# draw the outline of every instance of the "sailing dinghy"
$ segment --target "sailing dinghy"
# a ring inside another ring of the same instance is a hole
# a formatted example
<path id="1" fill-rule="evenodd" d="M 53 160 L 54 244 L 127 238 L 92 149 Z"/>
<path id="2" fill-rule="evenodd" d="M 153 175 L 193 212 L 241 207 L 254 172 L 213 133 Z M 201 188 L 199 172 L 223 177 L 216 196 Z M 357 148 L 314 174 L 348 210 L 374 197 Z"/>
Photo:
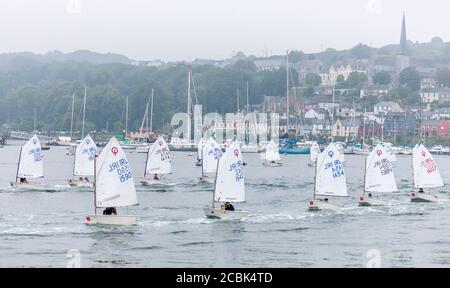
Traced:
<path id="1" fill-rule="evenodd" d="M 90 215 L 85 218 L 85 223 L 89 225 L 109 225 L 128 226 L 137 225 L 137 216 L 102 215 L 98 215 L 96 211 L 100 208 L 113 208 L 133 206 L 139 205 L 138 203 L 133 176 L 128 160 L 124 151 L 115 137 L 113 137 L 94 161 L 95 170 L 94 181 L 94 215 Z"/>
<path id="2" fill-rule="evenodd" d="M 335 211 L 341 210 L 338 206 L 330 204 L 328 201 L 328 197 L 348 197 L 346 181 L 342 159 L 336 144 L 330 143 L 324 152 L 318 155 L 317 161 L 315 179 L 314 200 L 308 201 L 308 206 L 310 211 L 330 210 Z M 322 196 L 327 197 L 322 199 L 316 199 L 316 196 Z"/>
<path id="3" fill-rule="evenodd" d="M 169 147 L 165 140 L 160 136 L 155 143 L 151 147 L 148 152 L 147 156 L 146 165 L 144 173 L 144 178 L 140 181 L 143 186 L 148 186 L 161 185 L 163 186 L 168 185 L 161 181 L 163 175 L 171 174 L 171 160 Z"/>
<path id="4" fill-rule="evenodd" d="M 203 183 L 214 183 L 214 177 L 209 176 L 213 173 L 216 173 L 219 159 L 223 156 L 222 150 L 217 142 L 211 137 L 203 146 L 202 151 L 201 149 L 202 157 L 201 155 L 202 161 L 202 176 L 198 179 Z"/>
<path id="5" fill-rule="evenodd" d="M 74 163 L 73 175 L 73 179 L 69 180 L 69 185 L 72 187 L 86 187 L 93 188 L 93 183 L 89 181 L 89 177 L 94 177 L 94 157 L 98 154 L 98 150 L 97 146 L 92 138 L 88 134 L 76 148 Z"/>
<path id="6" fill-rule="evenodd" d="M 311 167 L 315 167 L 318 156 L 321 152 L 320 146 L 319 146 L 317 142 L 313 142 L 311 145 L 310 150 L 310 162 L 308 165 Z"/>
<path id="7" fill-rule="evenodd" d="M 359 206 L 386 206 L 387 202 L 373 198 L 372 193 L 389 193 L 398 192 L 398 190 L 394 174 L 393 167 L 391 160 L 392 159 L 391 155 L 384 146 L 379 143 L 366 159 L 363 196 L 359 197 Z"/>
<path id="8" fill-rule="evenodd" d="M 220 158 L 217 169 L 215 187 L 213 195 L 213 202 L 211 208 L 205 208 L 205 214 L 208 218 L 224 220 L 238 220 L 245 217 L 249 214 L 244 211 L 233 210 L 225 209 L 229 203 L 236 203 L 245 202 L 245 188 L 243 162 L 241 151 L 238 142 L 235 142 L 229 146 L 224 155 Z M 220 203 L 220 207 L 216 207 L 216 203 Z"/>
<path id="9" fill-rule="evenodd" d="M 279 149 L 276 143 L 272 140 L 271 140 L 266 147 L 265 155 L 263 165 L 267 167 L 279 167 L 283 165 L 282 161 L 281 163 L 281 158 L 279 153 Z"/>
<path id="10" fill-rule="evenodd" d="M 197 167 L 201 167 L 202 165 L 202 151 L 204 144 L 204 140 L 202 137 L 199 142 L 197 146 L 197 158 L 196 165 Z"/>
<path id="11" fill-rule="evenodd" d="M 411 202 L 423 203 L 438 202 L 439 198 L 436 196 L 429 193 L 425 193 L 424 190 L 425 189 L 444 187 L 444 183 L 442 179 L 436 163 L 433 157 L 424 145 L 420 144 L 414 147 L 413 152 L 413 170 L 414 192 L 411 193 Z"/>
<path id="12" fill-rule="evenodd" d="M 14 186 L 22 190 L 32 190 L 54 192 L 58 191 L 58 190 L 48 185 L 37 183 L 31 183 L 27 181 L 30 179 L 38 179 L 44 177 L 43 170 L 43 156 L 40 142 L 36 134 L 21 148 L 19 159 L 18 167 L 16 177 L 16 182 L 11 184 L 11 186 Z"/>

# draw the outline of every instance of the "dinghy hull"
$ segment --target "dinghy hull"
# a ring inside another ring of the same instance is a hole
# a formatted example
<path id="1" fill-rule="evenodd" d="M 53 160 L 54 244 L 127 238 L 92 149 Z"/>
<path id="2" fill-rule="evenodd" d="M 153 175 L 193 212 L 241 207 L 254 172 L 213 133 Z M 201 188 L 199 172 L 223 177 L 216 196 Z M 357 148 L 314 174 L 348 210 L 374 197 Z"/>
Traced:
<path id="1" fill-rule="evenodd" d="M 99 215 L 90 215 L 85 218 L 85 224 L 90 225 L 96 225 L 117 226 L 136 226 L 137 224 L 137 217 L 133 216 L 121 216 Z"/>
<path id="2" fill-rule="evenodd" d="M 205 216 L 210 219 L 225 220 L 240 220 L 248 216 L 248 212 L 244 211 L 229 211 L 223 210 L 220 208 L 204 208 Z"/>
<path id="3" fill-rule="evenodd" d="M 73 187 L 84 188 L 93 188 L 93 183 L 83 181 L 75 180 L 69 180 L 69 186 Z"/>
<path id="4" fill-rule="evenodd" d="M 335 211 L 335 212 L 340 210 L 340 207 L 337 206 L 332 204 L 326 203 L 322 201 L 318 200 L 312 200 L 308 202 L 308 210 L 311 211 Z"/>
<path id="5" fill-rule="evenodd" d="M 439 201 L 439 199 L 437 196 L 430 194 L 422 193 L 412 192 L 410 196 L 411 198 L 411 202 L 416 203 L 435 203 Z"/>
<path id="6" fill-rule="evenodd" d="M 12 184 L 13 187 L 15 187 L 20 190 L 29 191 L 35 191 L 54 192 L 58 192 L 59 190 L 51 186 L 47 185 L 38 184 L 26 183 L 15 183 L 17 184 Z"/>
<path id="7" fill-rule="evenodd" d="M 209 177 L 200 177 L 198 178 L 199 182 L 199 183 L 210 184 L 214 184 L 215 182 L 215 178 Z"/>
<path id="8" fill-rule="evenodd" d="M 263 166 L 268 167 L 279 167 L 283 166 L 283 163 L 281 162 L 272 163 L 270 162 L 263 162 Z"/>
<path id="9" fill-rule="evenodd" d="M 387 206 L 387 202 L 381 200 L 368 197 L 364 196 L 360 196 L 362 197 L 359 197 L 359 206 L 362 207 L 372 207 Z"/>

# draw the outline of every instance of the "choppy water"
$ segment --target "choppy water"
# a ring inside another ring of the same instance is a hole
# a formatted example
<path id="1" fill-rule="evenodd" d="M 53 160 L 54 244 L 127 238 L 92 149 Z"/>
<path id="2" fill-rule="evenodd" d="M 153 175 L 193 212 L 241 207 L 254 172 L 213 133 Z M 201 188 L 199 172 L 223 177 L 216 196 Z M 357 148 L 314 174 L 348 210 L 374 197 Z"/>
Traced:
<path id="1" fill-rule="evenodd" d="M 140 216 L 140 226 L 129 228 L 98 228 L 85 226 L 82 221 L 88 213 L 92 213 L 92 193 L 74 190 L 65 186 L 72 173 L 73 156 L 67 155 L 67 148 L 60 147 L 45 151 L 45 181 L 60 186 L 63 191 L 55 193 L 13 191 L 7 186 L 15 178 L 19 146 L 8 146 L 0 150 L 0 266 L 29 267 L 64 267 L 80 258 L 82 267 L 364 267 L 371 261 L 380 260 L 383 267 L 411 267 L 450 266 L 450 202 L 429 205 L 409 203 L 408 194 L 411 184 L 411 157 L 399 155 L 395 170 L 400 190 L 398 194 L 384 196 L 392 202 L 388 208 L 358 208 L 355 197 L 360 195 L 362 188 L 364 156 L 347 156 L 346 171 L 351 198 L 335 200 L 346 208 L 340 213 L 311 213 L 306 211 L 306 202 L 312 196 L 314 169 L 307 166 L 309 156 L 282 156 L 285 166 L 281 168 L 264 168 L 258 154 L 244 154 L 244 158 L 249 164 L 246 168 L 247 203 L 236 205 L 250 212 L 249 218 L 236 222 L 222 222 L 204 219 L 203 208 L 210 205 L 212 194 L 210 185 L 197 185 L 196 181 L 201 169 L 194 166 L 195 158 L 186 153 L 174 153 L 173 172 L 169 181 L 177 185 L 161 191 L 138 187 L 140 206 L 118 211 L 122 213 Z M 136 176 L 142 176 L 145 162 L 145 154 L 129 153 L 129 159 Z M 450 157 L 435 156 L 444 180 L 450 182 Z M 435 191 L 445 198 L 450 197 L 448 187 Z M 80 256 L 73 252 L 78 249 Z"/>

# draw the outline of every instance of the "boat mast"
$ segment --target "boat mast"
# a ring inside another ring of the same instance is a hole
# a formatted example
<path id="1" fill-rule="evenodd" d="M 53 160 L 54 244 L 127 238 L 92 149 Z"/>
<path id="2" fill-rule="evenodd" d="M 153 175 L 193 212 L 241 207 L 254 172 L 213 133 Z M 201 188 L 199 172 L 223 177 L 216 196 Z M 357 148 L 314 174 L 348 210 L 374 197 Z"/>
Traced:
<path id="1" fill-rule="evenodd" d="M 212 204 L 212 208 L 214 208 L 215 198 L 215 194 L 217 187 L 217 181 L 219 169 L 219 163 L 221 158 L 220 157 L 217 161 L 216 173 L 215 177 L 215 181 L 213 195 Z"/>
<path id="2" fill-rule="evenodd" d="M 144 178 L 146 178 L 147 172 L 146 174 L 147 170 L 148 160 L 151 148 L 150 147 L 147 151 L 147 155 L 144 169 Z M 155 144 L 156 146 L 156 143 Z"/>
<path id="3" fill-rule="evenodd" d="M 123 140 L 127 141 L 128 127 L 128 109 L 129 109 L 128 105 L 128 101 L 129 99 L 127 95 L 126 99 L 126 103 L 125 120 L 125 139 Z"/>
<path id="4" fill-rule="evenodd" d="M 240 111 L 240 90 L 241 89 L 237 88 L 237 93 L 236 91 L 237 95 L 236 93 L 237 99 L 237 113 L 241 112 Z"/>
<path id="5" fill-rule="evenodd" d="M 191 127 L 190 123 L 191 117 L 190 109 L 191 103 L 191 75 L 192 71 L 190 67 L 188 73 L 188 81 L 187 106 L 188 123 L 187 130 L 187 134 L 184 138 L 187 140 L 190 140 L 191 131 Z"/>
<path id="6" fill-rule="evenodd" d="M 21 159 L 23 147 L 21 147 L 20 151 L 18 164 L 17 168 L 16 177 L 16 182 L 17 184 L 18 177 L 20 166 Z"/>
<path id="7" fill-rule="evenodd" d="M 315 171 L 314 180 L 314 192 L 313 199 L 316 200 L 317 183 L 318 168 L 319 164 L 318 159 L 319 161 L 319 156 L 318 154 L 316 161 Z"/>
<path id="8" fill-rule="evenodd" d="M 365 188 L 367 176 L 367 158 L 369 157 L 368 155 L 365 159 L 365 170 L 364 175 L 363 190 L 363 196 L 365 196 L 366 190 Z"/>
<path id="9" fill-rule="evenodd" d="M 74 113 L 74 109 L 75 97 L 75 93 L 73 93 L 72 100 L 71 116 L 70 133 L 70 137 L 72 141 L 73 131 L 73 127 Z"/>
<path id="10" fill-rule="evenodd" d="M 153 106 L 154 100 L 153 102 L 154 98 L 154 89 L 152 88 L 151 100 L 150 117 L 150 126 L 148 126 L 149 130 L 148 132 L 153 132 Z M 148 115 L 147 116 L 148 118 Z"/>
<path id="11" fill-rule="evenodd" d="M 246 94 L 247 110 L 247 115 L 249 112 L 249 83 L 247 80 L 246 87 Z"/>
<path id="12" fill-rule="evenodd" d="M 290 107 L 289 106 L 290 102 L 289 95 L 290 97 L 289 88 L 289 51 L 286 51 L 286 95 L 287 111 L 286 109 L 287 117 L 287 130 L 287 135 L 289 139 L 289 127 L 290 121 L 289 112 Z"/>
<path id="13" fill-rule="evenodd" d="M 201 150 L 201 166 L 202 176 L 202 180 L 204 177 L 204 164 L 203 166 L 204 160 L 204 156 L 203 152 L 204 142 Z"/>
<path id="14" fill-rule="evenodd" d="M 93 182 L 94 190 L 93 188 L 94 194 L 94 214 L 97 215 L 97 210 L 96 197 L 97 187 L 96 189 L 97 176 L 97 172 L 96 168 L 97 164 L 97 159 L 98 155 L 96 153 L 94 156 L 94 184 Z"/>
<path id="15" fill-rule="evenodd" d="M 82 137 L 80 138 L 84 139 L 85 128 L 85 124 L 86 108 L 87 92 L 87 85 L 85 85 L 85 91 L 83 103 L 83 111 L 82 128 Z"/>

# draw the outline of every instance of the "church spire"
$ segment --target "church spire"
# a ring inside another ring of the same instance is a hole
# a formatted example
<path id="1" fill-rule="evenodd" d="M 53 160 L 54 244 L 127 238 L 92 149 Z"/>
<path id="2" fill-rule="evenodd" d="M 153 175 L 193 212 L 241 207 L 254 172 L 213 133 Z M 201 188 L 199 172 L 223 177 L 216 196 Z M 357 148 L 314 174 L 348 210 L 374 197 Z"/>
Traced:
<path id="1" fill-rule="evenodd" d="M 400 51 L 401 55 L 408 55 L 407 42 L 406 25 L 405 13 L 403 14 L 402 27 L 400 45 Z"/>

